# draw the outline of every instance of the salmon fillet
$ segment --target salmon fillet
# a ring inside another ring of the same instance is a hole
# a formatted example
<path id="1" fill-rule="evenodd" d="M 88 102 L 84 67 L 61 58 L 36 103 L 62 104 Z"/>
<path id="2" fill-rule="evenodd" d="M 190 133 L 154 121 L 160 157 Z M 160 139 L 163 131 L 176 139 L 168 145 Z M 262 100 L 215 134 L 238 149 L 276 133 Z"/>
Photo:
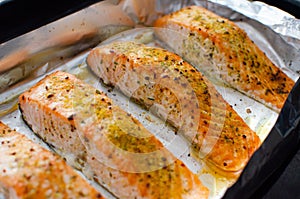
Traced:
<path id="1" fill-rule="evenodd" d="M 49 144 L 60 154 L 70 162 L 84 171 L 86 176 L 99 182 L 118 198 L 207 198 L 209 193 L 207 188 L 203 186 L 197 175 L 193 174 L 181 161 L 177 159 L 148 131 L 132 116 L 113 104 L 110 98 L 100 91 L 69 74 L 59 71 L 48 76 L 19 97 L 19 106 L 25 121 L 45 142 Z"/>
<path id="2" fill-rule="evenodd" d="M 216 171 L 227 176 L 236 176 L 244 167 L 253 153 L 260 146 L 260 141 L 257 135 L 247 126 L 243 120 L 223 98 L 209 81 L 208 79 L 177 55 L 160 48 L 150 47 L 132 42 L 115 42 L 110 44 L 98 47 L 92 50 L 87 58 L 87 64 L 103 81 L 106 84 L 115 86 L 132 99 L 148 109 L 151 110 L 174 127 L 176 131 L 184 135 L 191 144 L 193 149 L 197 156 L 204 159 L 208 165 Z"/>
<path id="3" fill-rule="evenodd" d="M 199 6 L 190 6 L 159 18 L 153 25 L 159 29 L 156 29 L 156 35 L 176 53 L 181 56 L 209 78 L 216 80 L 220 80 L 235 89 L 277 111 L 281 109 L 288 95 L 295 82 L 291 79 L 276 66 L 269 59 L 247 35 L 248 34 L 232 22 L 213 13 Z"/>
<path id="4" fill-rule="evenodd" d="M 4 198 L 37 198 L 41 199 L 52 198 L 60 199 L 73 198 L 103 198 L 100 194 L 70 167 L 66 165 L 64 160 L 31 141 L 23 135 L 11 129 L 7 126 L 0 122 L 0 149 L 1 153 L 0 162 L 0 195 L 4 196 Z"/>

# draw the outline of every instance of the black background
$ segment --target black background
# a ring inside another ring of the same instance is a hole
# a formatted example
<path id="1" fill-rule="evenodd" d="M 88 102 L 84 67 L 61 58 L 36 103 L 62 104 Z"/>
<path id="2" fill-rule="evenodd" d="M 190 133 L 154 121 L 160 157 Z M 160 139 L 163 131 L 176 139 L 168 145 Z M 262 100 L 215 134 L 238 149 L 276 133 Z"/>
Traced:
<path id="1" fill-rule="evenodd" d="M 54 0 L 50 1 L 36 0 L 6 0 L 0 4 L 0 43 L 4 42 L 56 20 L 60 18 L 75 12 L 92 4 L 100 0 Z M 276 171 L 262 187 L 255 194 L 252 198 L 266 198 L 270 199 L 291 198 L 300 198 L 300 148 L 296 154 L 297 155 L 291 154 L 291 156 L 280 169 Z M 281 0 L 277 1 L 273 0 L 265 0 L 264 2 L 277 7 L 288 12 L 298 18 L 300 18 L 300 3 L 295 0 Z"/>
<path id="2" fill-rule="evenodd" d="M 45 0 L 5 0 L 0 6 L 0 44 L 11 39 L 35 29 L 43 25 L 47 24 L 67 15 L 71 14 L 92 4 L 100 0 L 53 0 L 49 1 Z"/>
<path id="3" fill-rule="evenodd" d="M 101 0 L 53 0 L 49 1 L 41 0 L 5 0 L 0 5 L 0 43 L 2 43 L 39 27 L 46 24 L 56 20 L 62 17 L 77 11 L 94 3 Z M 261 0 L 271 5 L 273 5 L 286 11 L 298 18 L 300 18 L 300 2 L 297 0 Z"/>

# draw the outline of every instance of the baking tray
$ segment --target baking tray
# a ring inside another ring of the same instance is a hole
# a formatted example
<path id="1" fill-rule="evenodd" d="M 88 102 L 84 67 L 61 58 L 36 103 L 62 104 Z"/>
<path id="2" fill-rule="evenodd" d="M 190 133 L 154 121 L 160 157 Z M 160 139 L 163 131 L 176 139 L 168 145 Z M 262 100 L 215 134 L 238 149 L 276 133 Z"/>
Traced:
<path id="1" fill-rule="evenodd" d="M 24 124 L 17 109 L 17 96 L 48 74 L 56 70 L 63 70 L 73 74 L 108 94 L 114 102 L 130 113 L 139 120 L 162 141 L 165 146 L 186 163 L 193 172 L 198 173 L 202 182 L 210 188 L 212 198 L 220 198 L 225 194 L 225 198 L 236 198 L 241 196 L 245 197 L 245 192 L 250 197 L 286 159 L 294 151 L 299 141 L 297 113 L 299 107 L 295 107 L 296 98 L 292 95 L 280 114 L 245 96 L 234 90 L 215 83 L 218 90 L 253 130 L 257 132 L 262 140 L 266 139 L 262 146 L 255 154 L 237 182 L 203 172 L 204 167 L 202 163 L 190 156 L 188 145 L 180 136 L 172 137 L 160 132 L 173 131 L 163 122 L 150 113 L 141 109 L 116 90 L 112 90 L 101 84 L 98 78 L 93 75 L 86 66 L 85 59 L 90 49 L 102 42 L 106 43 L 118 40 L 134 40 L 151 45 L 157 44 L 153 35 L 152 23 L 157 17 L 185 6 L 194 4 L 201 5 L 218 14 L 234 21 L 249 34 L 249 35 L 283 71 L 296 81 L 298 77 L 300 58 L 299 45 L 300 32 L 299 30 L 300 22 L 292 16 L 282 11 L 259 2 L 238 1 L 191 1 L 128 0 L 120 1 L 112 0 L 97 3 L 75 13 L 0 45 L 0 102 L 0 120 L 29 137 L 43 146 L 48 147 L 36 137 Z M 265 12 L 276 14 L 277 18 L 272 20 L 266 18 Z M 107 191 L 94 183 L 105 196 L 112 197 Z M 288 148 L 281 150 L 283 143 L 287 144 Z M 181 150 L 176 149 L 175 144 L 182 146 Z M 280 163 L 274 164 L 272 157 Z M 269 173 L 269 175 L 262 175 L 262 173 Z M 295 89 L 299 89 L 296 83 Z"/>

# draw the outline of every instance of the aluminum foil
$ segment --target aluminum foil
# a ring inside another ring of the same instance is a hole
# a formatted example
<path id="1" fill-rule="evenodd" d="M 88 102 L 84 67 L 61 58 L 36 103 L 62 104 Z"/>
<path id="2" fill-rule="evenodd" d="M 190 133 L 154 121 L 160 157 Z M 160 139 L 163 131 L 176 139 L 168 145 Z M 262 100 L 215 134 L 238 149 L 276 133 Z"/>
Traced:
<path id="1" fill-rule="evenodd" d="M 179 9 L 188 5 L 200 5 L 214 12 L 235 22 L 248 33 L 248 34 L 268 56 L 271 60 L 292 78 L 297 81 L 300 70 L 300 21 L 289 14 L 260 2 L 252 2 L 244 0 L 213 0 L 209 1 L 193 0 L 112 0 L 101 2 L 12 40 L 0 45 L 0 120 L 47 148 L 49 147 L 38 139 L 24 123 L 17 108 L 17 96 L 22 92 L 30 87 L 46 75 L 56 70 L 62 70 L 74 74 L 79 78 L 108 94 L 118 106 L 129 112 L 140 121 L 161 140 L 164 145 L 179 158 L 194 172 L 198 174 L 200 179 L 210 190 L 210 198 L 221 198 L 226 190 L 234 181 L 220 176 L 212 175 L 201 161 L 190 156 L 189 145 L 181 136 L 174 136 L 173 130 L 165 123 L 149 112 L 142 109 L 116 90 L 112 90 L 100 83 L 98 78 L 88 69 L 85 59 L 90 49 L 96 45 L 121 40 L 133 40 L 150 45 L 159 45 L 159 41 L 155 39 L 151 26 L 154 20 L 163 15 Z M 257 132 L 263 141 L 270 131 L 278 117 L 278 113 L 234 90 L 219 84 L 215 84 L 216 88 L 253 130 Z M 114 198 L 110 193 L 95 183 L 91 182 L 97 187 L 99 191 L 109 198 Z"/>

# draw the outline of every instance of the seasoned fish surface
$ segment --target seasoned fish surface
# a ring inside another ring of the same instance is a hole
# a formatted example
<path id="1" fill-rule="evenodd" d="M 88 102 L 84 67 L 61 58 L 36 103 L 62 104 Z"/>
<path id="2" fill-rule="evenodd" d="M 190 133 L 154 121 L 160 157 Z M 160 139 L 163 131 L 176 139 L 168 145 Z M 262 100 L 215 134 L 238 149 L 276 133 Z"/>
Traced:
<path id="1" fill-rule="evenodd" d="M 184 164 L 164 148 L 162 144 L 135 119 L 129 114 L 114 105 L 106 95 L 69 74 L 62 72 L 55 72 L 44 79 L 28 91 L 22 94 L 19 99 L 24 119 L 33 130 L 37 134 L 68 160 L 68 154 L 72 155 L 74 165 L 84 170 L 87 177 L 92 178 L 104 186 L 112 193 L 119 198 L 208 198 L 208 189 L 202 185 L 197 175 L 193 174 Z"/>
<path id="2" fill-rule="evenodd" d="M 207 162 L 214 169 L 228 176 L 235 175 L 242 170 L 255 150 L 259 147 L 260 141 L 258 137 L 245 123 L 216 90 L 212 84 L 199 72 L 177 55 L 160 48 L 150 47 L 132 42 L 115 42 L 110 44 L 98 47 L 92 50 L 88 56 L 87 62 L 91 69 L 107 84 L 115 86 L 132 99 L 154 112 L 173 126 L 190 141 L 196 154 Z"/>
<path id="3" fill-rule="evenodd" d="M 235 89 L 278 111 L 282 108 L 287 96 L 295 82 L 291 79 L 276 66 L 269 59 L 253 42 L 242 29 L 232 22 L 213 13 L 199 6 L 191 6 L 159 18 L 153 26 L 164 29 L 157 29 L 156 35 L 177 53 L 210 78 L 220 80 Z"/>
<path id="4" fill-rule="evenodd" d="M 7 198 L 37 198 L 41 199 L 48 198 L 64 199 L 69 198 L 103 198 L 100 194 L 70 167 L 66 165 L 64 160 L 31 141 L 23 135 L 11 129 L 7 126 L 0 122 L 0 149 L 1 153 L 0 160 L 0 195 L 3 194 Z"/>

